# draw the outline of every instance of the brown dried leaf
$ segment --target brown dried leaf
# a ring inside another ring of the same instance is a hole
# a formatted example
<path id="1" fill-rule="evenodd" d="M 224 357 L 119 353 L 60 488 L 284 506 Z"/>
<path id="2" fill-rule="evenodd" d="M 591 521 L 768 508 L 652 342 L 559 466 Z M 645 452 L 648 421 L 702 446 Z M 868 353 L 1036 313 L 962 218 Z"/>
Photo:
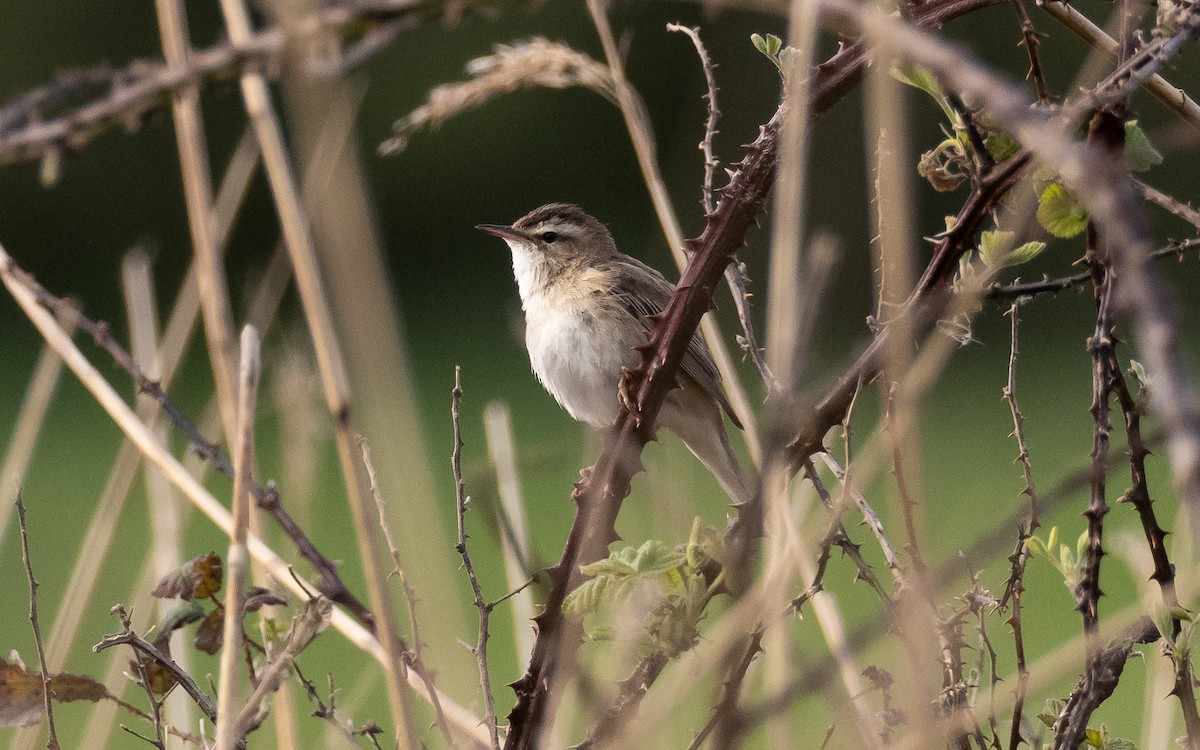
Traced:
<path id="1" fill-rule="evenodd" d="M 210 597 L 221 589 L 223 569 L 220 556 L 214 552 L 193 558 L 162 578 L 151 593 L 158 598 L 204 599 Z"/>
<path id="2" fill-rule="evenodd" d="M 250 587 L 247 592 L 247 597 L 244 609 L 245 614 L 255 612 L 265 606 L 282 606 L 286 604 L 286 600 L 270 590 L 259 587 Z"/>
<path id="3" fill-rule="evenodd" d="M 215 654 L 221 649 L 223 641 L 223 630 L 224 608 L 218 608 L 210 612 L 203 620 L 197 630 L 194 641 L 196 648 L 211 655 Z"/>
<path id="4" fill-rule="evenodd" d="M 44 713 L 42 677 L 40 672 L 31 672 L 22 665 L 0 658 L 0 727 L 15 727 L 32 725 L 40 722 Z M 94 702 L 112 697 L 103 685 L 87 676 L 64 673 L 51 676 L 51 693 L 54 700 L 64 702 L 83 700 Z"/>

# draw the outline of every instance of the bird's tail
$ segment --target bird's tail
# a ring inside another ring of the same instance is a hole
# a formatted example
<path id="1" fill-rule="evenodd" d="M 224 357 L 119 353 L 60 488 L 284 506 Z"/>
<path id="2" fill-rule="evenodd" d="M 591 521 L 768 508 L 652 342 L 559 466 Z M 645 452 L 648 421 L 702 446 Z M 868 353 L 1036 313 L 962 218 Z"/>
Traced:
<path id="1" fill-rule="evenodd" d="M 711 398 L 706 398 L 686 387 L 672 392 L 659 417 L 659 423 L 676 433 L 685 443 L 689 449 L 708 469 L 735 505 L 740 506 L 753 500 L 756 483 L 743 469 L 731 447 L 725 427 L 721 411 Z"/>

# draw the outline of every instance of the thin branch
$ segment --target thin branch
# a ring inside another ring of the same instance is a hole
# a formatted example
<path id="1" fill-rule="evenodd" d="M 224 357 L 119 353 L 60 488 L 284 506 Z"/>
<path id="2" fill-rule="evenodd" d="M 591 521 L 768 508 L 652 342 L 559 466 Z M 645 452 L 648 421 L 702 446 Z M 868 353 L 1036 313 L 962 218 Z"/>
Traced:
<path id="1" fill-rule="evenodd" d="M 733 738 L 744 734 L 747 724 L 745 714 L 737 707 L 738 697 L 747 672 L 755 657 L 762 651 L 761 644 L 764 633 L 761 624 L 752 631 L 741 659 L 733 665 L 723 684 L 720 698 L 713 707 L 710 717 L 689 746 L 688 750 L 698 750 L 711 733 L 713 737 L 712 747 L 720 749 L 731 748 L 735 746 Z"/>
<path id="2" fill-rule="evenodd" d="M 1039 104 L 1050 104 L 1051 98 L 1044 77 L 1039 54 L 1040 40 L 1048 35 L 1037 31 L 1030 18 L 1023 0 L 1012 0 L 1012 4 L 1020 22 L 1022 35 L 1022 40 L 1018 45 L 1025 47 L 1029 60 L 1029 68 L 1026 78 L 1033 80 Z"/>
<path id="3" fill-rule="evenodd" d="M 629 677 L 619 683 L 617 695 L 588 731 L 586 739 L 576 746 L 576 750 L 593 750 L 611 743 L 636 715 L 644 697 L 671 660 L 662 650 L 655 650 L 640 661 L 635 667 Z"/>
<path id="4" fill-rule="evenodd" d="M 1048 292 L 1055 293 L 1088 283 L 1093 279 L 1089 270 L 1077 274 L 1053 279 L 1047 278 L 1037 282 L 1015 283 L 1008 285 L 993 284 L 986 293 L 987 298 L 999 301 L 1019 299 L 1025 297 L 1031 297 Z M 1174 242 L 1156 250 L 1151 254 L 1151 258 L 1156 260 L 1171 257 L 1176 257 L 1182 260 L 1185 252 L 1192 250 L 1200 250 L 1200 238 L 1193 238 L 1184 241 Z"/>
<path id="5" fill-rule="evenodd" d="M 371 492 L 378 514 L 378 521 L 394 565 L 392 573 L 398 578 L 405 597 L 409 614 L 412 645 L 406 654 L 407 663 L 424 682 L 430 695 L 436 724 L 449 748 L 456 750 L 457 746 L 449 727 L 434 680 L 434 673 L 423 663 L 422 652 L 423 648 L 416 611 L 417 598 L 414 590 L 403 571 L 397 545 L 387 521 L 386 507 L 379 486 L 369 446 L 365 436 L 359 434 L 358 439 L 364 466 L 367 472 Z"/>
<path id="6" fill-rule="evenodd" d="M 208 719 L 215 724 L 217 719 L 217 709 L 212 700 L 200 686 L 166 654 L 131 630 L 128 625 L 128 615 L 120 604 L 112 609 L 122 621 L 123 632 L 107 636 L 92 647 L 92 652 L 97 653 L 118 645 L 127 645 L 156 662 L 171 675 L 172 679 L 184 689 Z M 138 654 L 139 663 L 142 657 Z"/>
<path id="7" fill-rule="evenodd" d="M 116 71 L 104 64 L 95 68 L 70 71 L 0 107 L 0 164 L 45 159 L 57 162 L 64 152 L 78 152 L 97 136 L 114 128 L 134 126 L 153 111 L 168 106 L 172 93 L 195 86 L 205 87 L 236 78 L 243 70 L 254 70 L 264 75 L 277 73 L 282 67 L 277 62 L 290 46 L 330 32 L 348 33 L 367 20 L 403 19 L 411 16 L 428 17 L 431 9 L 417 0 L 357 0 L 353 3 L 329 4 L 291 23 L 250 33 L 245 39 L 225 41 L 205 49 L 190 51 L 185 62 L 178 64 L 141 60 Z M 47 115 L 49 109 L 58 109 L 57 114 Z"/>
<path id="8" fill-rule="evenodd" d="M 234 476 L 233 464 L 217 443 L 208 440 L 169 397 L 158 382 L 147 376 L 130 353 L 113 337 L 108 322 L 94 321 L 81 313 L 69 300 L 55 296 L 43 287 L 30 275 L 11 262 L 10 270 L 14 278 L 31 292 L 39 305 L 59 316 L 69 314 L 74 316 L 78 327 L 90 336 L 96 345 L 109 354 L 116 365 L 130 376 L 138 392 L 150 396 L 179 430 L 185 435 L 196 453 L 210 461 L 217 470 L 230 478 Z M 263 486 L 253 483 L 250 488 L 259 508 L 269 512 L 296 547 L 298 553 L 313 566 L 320 578 L 317 589 L 328 598 L 345 607 L 361 622 L 370 629 L 374 628 L 375 618 L 371 610 L 352 593 L 340 578 L 335 563 L 321 553 L 282 505 L 273 483 Z"/>
<path id="9" fill-rule="evenodd" d="M 1200 212 L 1189 204 L 1181 201 L 1139 180 L 1134 179 L 1132 183 L 1146 201 L 1156 204 L 1182 220 L 1192 225 L 1196 230 L 1200 232 Z"/>
<path id="10" fill-rule="evenodd" d="M 484 721 L 490 736 L 493 749 L 499 750 L 500 746 L 494 701 L 487 658 L 487 648 L 489 636 L 489 623 L 492 607 L 485 599 L 469 555 L 467 544 L 468 536 L 465 529 L 465 515 L 469 499 L 466 495 L 461 465 L 461 454 L 463 446 L 460 423 L 460 405 L 462 394 L 460 368 L 456 366 L 451 411 L 453 430 L 453 443 L 451 463 L 455 486 L 457 529 L 457 539 L 456 550 L 460 555 L 473 592 L 475 606 L 478 610 L 479 624 L 476 646 L 472 650 L 477 662 L 481 689 L 485 705 Z"/>
<path id="11" fill-rule="evenodd" d="M 48 668 L 38 619 L 37 600 L 38 583 L 34 576 L 29 550 L 25 513 L 25 508 L 20 490 L 18 490 L 15 504 L 18 512 L 22 549 L 22 557 L 26 570 L 29 589 L 29 615 L 40 666 L 44 709 L 48 730 L 47 750 L 58 750 L 60 746 L 58 742 L 53 715 L 51 677 Z"/>
<path id="12" fill-rule="evenodd" d="M 714 174 L 720 163 L 714 153 L 714 139 L 718 131 L 716 127 L 720 114 L 717 104 L 718 89 L 714 73 L 714 66 L 699 35 L 699 29 L 669 23 L 666 30 L 684 33 L 690 38 L 696 50 L 705 78 L 707 91 L 705 98 L 708 113 L 705 124 L 705 134 L 699 146 L 704 158 L 704 174 L 701 204 L 706 216 L 715 211 Z M 752 361 L 770 392 L 777 389 L 777 384 L 765 360 L 754 329 L 750 304 L 749 281 L 744 264 L 735 260 L 725 269 L 725 277 L 731 291 L 742 332 L 739 341 L 744 353 Z"/>
<path id="13" fill-rule="evenodd" d="M 1008 750 L 1016 750 L 1023 740 L 1020 731 L 1023 719 L 1024 702 L 1028 688 L 1029 676 L 1025 653 L 1022 623 L 1022 596 L 1024 592 L 1024 572 L 1032 552 L 1026 543 L 1040 524 L 1038 519 L 1039 505 L 1035 487 L 1030 453 L 1024 430 L 1024 418 L 1019 406 L 1016 385 L 1016 365 L 1018 353 L 1019 302 L 1014 301 L 1007 314 L 1011 322 L 1011 340 L 1007 382 L 1002 391 L 1013 421 L 1013 435 L 1018 447 L 1018 460 L 1022 466 L 1024 485 L 1022 492 L 1029 499 L 1028 514 L 1019 526 L 1016 548 L 1009 558 L 1011 569 L 999 606 L 1002 610 L 1011 601 L 1011 614 L 1007 622 L 1012 629 L 1018 678 L 1013 709 Z"/>

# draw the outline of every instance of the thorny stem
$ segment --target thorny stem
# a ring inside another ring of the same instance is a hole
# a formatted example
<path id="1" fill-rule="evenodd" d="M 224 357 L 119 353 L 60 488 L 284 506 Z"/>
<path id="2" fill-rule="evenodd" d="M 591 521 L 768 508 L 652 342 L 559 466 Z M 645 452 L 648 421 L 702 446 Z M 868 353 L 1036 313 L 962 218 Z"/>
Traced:
<path id="1" fill-rule="evenodd" d="M 1098 603 L 1102 594 L 1099 581 L 1103 547 L 1103 520 L 1109 511 L 1106 498 L 1106 482 L 1111 426 L 1109 411 L 1112 392 L 1108 362 L 1114 358 L 1115 337 L 1112 306 L 1114 297 L 1115 273 L 1106 244 L 1094 223 L 1089 222 L 1086 234 L 1087 248 L 1084 260 L 1092 277 L 1093 291 L 1097 310 L 1094 330 L 1087 343 L 1092 359 L 1092 402 L 1090 410 L 1093 420 L 1092 477 L 1089 503 L 1084 515 L 1087 520 L 1087 544 L 1081 580 L 1076 587 L 1075 594 L 1083 620 L 1086 651 L 1086 666 L 1082 685 L 1087 688 L 1101 680 Z M 1089 126 L 1089 141 L 1099 144 L 1111 155 L 1120 155 L 1124 142 L 1123 119 L 1115 110 L 1097 111 Z M 1055 747 L 1075 748 L 1083 737 L 1090 712 L 1069 716 L 1065 710 L 1055 727 Z"/>
<path id="2" fill-rule="evenodd" d="M 145 671 L 144 662 L 145 657 L 152 659 L 165 669 L 180 686 L 184 689 L 208 719 L 215 724 L 218 710 L 212 700 L 187 672 L 182 669 L 167 655 L 163 653 L 156 647 L 136 634 L 130 627 L 129 615 L 121 604 L 112 609 L 122 623 L 123 632 L 108 636 L 92 647 L 92 652 L 97 653 L 117 645 L 128 645 L 135 651 L 135 661 L 140 673 L 139 677 L 155 711 L 156 718 L 159 710 L 157 698 L 154 694 Z M 239 742 L 239 746 L 244 747 L 244 740 Z"/>
<path id="3" fill-rule="evenodd" d="M 408 653 L 409 663 L 418 674 L 426 685 L 435 716 L 435 722 L 447 745 L 452 750 L 456 750 L 457 745 L 450 730 L 438 692 L 435 688 L 432 671 L 425 667 L 422 657 L 422 646 L 416 609 L 417 597 L 403 570 L 398 548 L 387 521 L 386 507 L 379 485 L 369 445 L 364 435 L 359 435 L 358 440 L 370 485 L 370 490 L 376 505 L 378 521 L 394 564 L 393 572 L 399 580 L 406 602 L 409 616 L 412 646 Z"/>
<path id="4" fill-rule="evenodd" d="M 1015 283 L 1007 285 L 994 284 L 987 290 L 986 297 L 997 301 L 1018 299 L 1046 293 L 1055 293 L 1088 283 L 1093 279 L 1090 270 L 1073 275 L 1052 279 L 1048 278 L 1035 282 Z M 1193 238 L 1185 241 L 1171 243 L 1153 252 L 1150 257 L 1155 260 L 1174 256 L 1182 261 L 1184 253 L 1191 250 L 1200 249 L 1200 238 Z"/>
<path id="5" fill-rule="evenodd" d="M 746 648 L 741 659 L 732 666 L 722 686 L 721 697 L 714 707 L 710 717 L 689 746 L 687 750 L 698 750 L 711 733 L 713 737 L 712 748 L 722 749 L 736 747 L 748 727 L 745 715 L 737 706 L 738 697 L 747 672 L 755 657 L 762 651 L 761 644 L 764 633 L 763 627 L 760 623 L 750 634 Z"/>
<path id="6" fill-rule="evenodd" d="M 1014 301 L 1007 314 L 1011 321 L 1011 341 L 1007 382 L 1002 392 L 1004 400 L 1008 403 L 1014 427 L 1012 434 L 1018 445 L 1018 460 L 1021 464 L 1025 485 L 1021 493 L 1029 498 L 1028 515 L 1019 526 L 1016 548 L 1009 558 L 1011 569 L 1004 594 L 998 606 L 1002 609 L 1011 601 L 1011 614 L 1007 622 L 1012 628 L 1018 677 L 1015 694 L 1008 750 L 1016 750 L 1023 740 L 1020 732 L 1029 679 L 1022 628 L 1022 596 L 1024 592 L 1023 578 L 1031 552 L 1027 544 L 1033 533 L 1040 525 L 1038 518 L 1039 506 L 1034 482 L 1030 452 L 1024 430 L 1024 418 L 1019 406 L 1016 387 L 1016 363 L 1018 354 L 1019 302 Z"/>
<path id="7" fill-rule="evenodd" d="M 715 211 L 714 185 L 714 173 L 719 164 L 714 152 L 714 140 L 717 133 L 716 125 L 720 114 L 717 104 L 717 94 L 718 90 L 710 57 L 697 29 L 668 23 L 667 30 L 684 33 L 690 38 L 697 52 L 706 81 L 707 92 L 705 98 L 708 112 L 705 125 L 705 135 L 699 145 L 704 157 L 704 177 L 701 204 L 706 217 Z M 731 291 L 742 332 L 739 343 L 744 352 L 754 364 L 769 391 L 776 390 L 776 382 L 765 360 L 762 349 L 759 345 L 753 324 L 750 302 L 749 281 L 744 264 L 735 260 L 725 268 L 725 277 Z"/>
<path id="8" fill-rule="evenodd" d="M 39 584 L 34 575 L 30 556 L 24 503 L 19 489 L 15 503 L 18 512 L 22 551 L 22 557 L 27 575 L 29 590 L 29 615 L 39 661 L 41 674 L 43 705 L 48 727 L 48 737 L 47 746 L 48 750 L 58 750 L 59 746 L 53 714 L 52 697 L 52 682 L 45 655 L 38 618 L 37 601 L 37 591 Z M 162 747 L 161 727 L 156 719 L 160 743 Z"/>
<path id="9" fill-rule="evenodd" d="M 1021 24 L 1022 40 L 1019 45 L 1025 47 L 1029 60 L 1029 68 L 1026 79 L 1032 79 L 1034 84 L 1039 104 L 1050 104 L 1051 98 L 1044 77 L 1039 55 L 1040 40 L 1046 35 L 1037 31 L 1031 20 L 1023 0 L 1011 0 Z"/>
<path id="10" fill-rule="evenodd" d="M 468 500 L 466 494 L 461 465 L 461 456 L 463 445 L 460 424 L 460 405 L 463 392 L 460 379 L 460 367 L 456 365 L 451 410 L 453 429 L 453 444 L 451 462 L 455 486 L 457 530 L 456 550 L 460 555 L 473 592 L 475 606 L 479 614 L 479 624 L 477 640 L 473 653 L 477 661 L 481 689 L 485 705 L 485 722 L 490 735 L 492 747 L 496 750 L 500 749 L 497 721 L 487 658 L 490 614 L 494 605 L 489 604 L 485 599 L 467 548 L 468 536 L 465 529 L 465 516 Z"/>
<path id="11" fill-rule="evenodd" d="M 207 440 L 165 392 L 159 382 L 148 377 L 128 351 L 113 337 L 108 322 L 92 320 L 78 311 L 70 301 L 53 295 L 24 270 L 11 263 L 10 269 L 35 296 L 39 304 L 55 314 L 71 314 L 77 316 L 78 327 L 90 336 L 96 345 L 108 353 L 117 365 L 129 375 L 138 391 L 151 397 L 180 431 L 185 435 L 198 455 L 211 462 L 216 469 L 229 477 L 233 476 L 232 462 L 216 443 Z M 337 572 L 336 565 L 321 553 L 281 504 L 277 490 L 270 482 L 265 488 L 254 482 L 251 491 L 259 508 L 268 512 L 292 541 L 301 557 L 310 562 L 320 577 L 319 589 L 326 597 L 343 606 L 370 630 L 374 629 L 374 615 L 346 586 Z"/>

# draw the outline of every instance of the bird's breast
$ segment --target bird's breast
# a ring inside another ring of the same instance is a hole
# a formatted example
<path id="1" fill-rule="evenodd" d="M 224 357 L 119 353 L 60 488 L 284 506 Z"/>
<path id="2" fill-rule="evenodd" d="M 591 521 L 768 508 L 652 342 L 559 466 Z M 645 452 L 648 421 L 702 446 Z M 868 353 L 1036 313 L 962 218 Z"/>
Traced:
<path id="1" fill-rule="evenodd" d="M 526 341 L 533 370 L 544 386 L 573 418 L 597 427 L 610 426 L 616 419 L 619 408 L 617 389 L 623 367 L 632 367 L 638 360 L 633 348 L 642 328 L 625 313 L 590 299 L 553 298 L 535 295 L 525 301 L 526 323 Z"/>

